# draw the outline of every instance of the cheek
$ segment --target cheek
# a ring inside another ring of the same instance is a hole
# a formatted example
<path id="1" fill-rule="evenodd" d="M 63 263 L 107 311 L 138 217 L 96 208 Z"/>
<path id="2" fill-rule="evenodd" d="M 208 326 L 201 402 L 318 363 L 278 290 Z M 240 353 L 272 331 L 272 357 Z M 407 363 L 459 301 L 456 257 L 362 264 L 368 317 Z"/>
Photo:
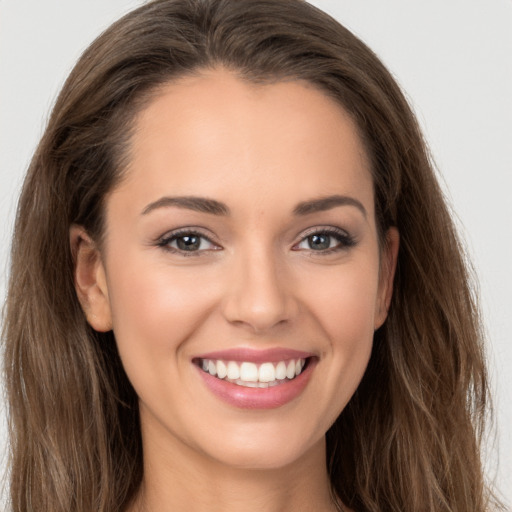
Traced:
<path id="1" fill-rule="evenodd" d="M 135 372 L 142 372 L 141 368 L 163 364 L 179 352 L 182 345 L 202 322 L 211 308 L 213 290 L 191 278 L 191 273 L 174 268 L 172 270 L 164 264 L 152 265 L 142 258 L 125 259 L 122 265 L 114 266 L 109 274 L 109 298 L 112 310 L 113 327 L 120 354 L 128 374 L 133 366 Z"/>
<path id="2" fill-rule="evenodd" d="M 310 301 L 310 308 L 328 333 L 333 344 L 357 344 L 373 337 L 378 287 L 378 262 L 369 258 L 357 264 L 349 265 L 344 268 L 334 269 L 320 280 L 317 276 L 315 287 L 315 291 Z"/>
<path id="3" fill-rule="evenodd" d="M 371 353 L 373 342 L 375 308 L 378 286 L 378 261 L 368 260 L 359 265 L 348 265 L 344 268 L 333 269 L 331 274 L 316 280 L 315 293 L 310 302 L 310 311 L 312 311 L 318 327 L 323 330 L 324 337 L 328 340 L 328 345 L 324 347 L 322 368 L 324 388 L 333 391 L 324 395 L 319 391 L 317 396 L 322 396 L 323 405 L 329 412 L 326 416 L 329 427 L 348 402 L 359 385 L 367 366 Z"/>

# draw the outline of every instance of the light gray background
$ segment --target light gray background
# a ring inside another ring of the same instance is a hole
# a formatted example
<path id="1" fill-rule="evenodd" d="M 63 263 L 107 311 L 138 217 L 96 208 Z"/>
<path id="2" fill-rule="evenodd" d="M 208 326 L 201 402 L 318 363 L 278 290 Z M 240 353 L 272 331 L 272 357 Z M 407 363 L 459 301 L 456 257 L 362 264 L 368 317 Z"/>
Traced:
<path id="1" fill-rule="evenodd" d="M 489 450 L 488 461 L 490 476 L 497 474 L 497 485 L 508 501 L 512 502 L 512 437 L 509 426 L 512 422 L 512 270 L 512 0 L 433 0 L 421 2 L 405 0 L 315 0 L 314 4 L 327 11 L 355 32 L 382 58 L 405 90 L 417 114 L 442 175 L 443 186 L 458 215 L 458 222 L 466 240 L 480 279 L 483 310 L 489 335 L 489 356 L 497 417 L 497 443 Z M 96 35 L 121 15 L 143 2 L 134 0 L 0 0 L 0 297 L 4 297 L 8 263 L 8 249 L 17 197 L 22 177 L 45 124 L 49 110 L 63 81 L 80 54 Z M 0 421 L 0 468 L 5 466 L 5 427 Z M 4 420 L 5 410 L 0 399 L 0 420 Z"/>

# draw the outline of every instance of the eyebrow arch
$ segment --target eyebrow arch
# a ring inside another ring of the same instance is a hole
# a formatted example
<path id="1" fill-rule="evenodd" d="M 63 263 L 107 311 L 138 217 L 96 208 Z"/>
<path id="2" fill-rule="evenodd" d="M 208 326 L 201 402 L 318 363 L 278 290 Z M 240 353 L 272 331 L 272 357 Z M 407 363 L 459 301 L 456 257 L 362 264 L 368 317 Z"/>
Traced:
<path id="1" fill-rule="evenodd" d="M 158 208 L 167 207 L 177 207 L 215 215 L 229 215 L 229 209 L 225 204 L 215 200 L 206 198 L 191 196 L 181 196 L 171 197 L 165 196 L 147 205 L 142 212 L 143 216 Z"/>
<path id="2" fill-rule="evenodd" d="M 367 212 L 362 203 L 356 199 L 349 196 L 335 195 L 330 195 L 332 196 L 323 197 L 316 199 L 299 203 L 293 210 L 294 215 L 306 215 L 317 212 L 324 211 L 340 206 L 352 206 L 360 210 L 364 217 L 367 218 Z"/>

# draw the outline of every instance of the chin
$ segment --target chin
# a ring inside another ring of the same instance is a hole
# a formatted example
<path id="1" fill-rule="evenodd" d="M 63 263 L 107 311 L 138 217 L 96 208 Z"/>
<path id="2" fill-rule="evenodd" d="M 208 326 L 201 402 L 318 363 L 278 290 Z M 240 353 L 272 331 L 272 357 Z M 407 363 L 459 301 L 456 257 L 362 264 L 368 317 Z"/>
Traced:
<path id="1" fill-rule="evenodd" d="M 210 444 L 209 456 L 227 466 L 239 469 L 254 470 L 276 470 L 284 468 L 293 464 L 305 457 L 310 456 L 315 450 L 323 457 L 325 453 L 325 439 L 323 435 L 316 439 L 308 439 L 304 433 L 300 432 L 292 433 L 288 432 L 278 433 L 265 432 L 255 436 L 248 432 L 244 436 L 242 431 L 236 435 L 228 435 L 221 441 Z"/>

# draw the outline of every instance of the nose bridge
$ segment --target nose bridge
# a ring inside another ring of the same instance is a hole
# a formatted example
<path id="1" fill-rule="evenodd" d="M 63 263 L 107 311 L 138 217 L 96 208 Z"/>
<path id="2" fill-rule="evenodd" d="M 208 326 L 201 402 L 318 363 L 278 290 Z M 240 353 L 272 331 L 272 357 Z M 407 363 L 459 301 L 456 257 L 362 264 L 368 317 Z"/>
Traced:
<path id="1" fill-rule="evenodd" d="M 291 320 L 297 309 L 289 281 L 289 275 L 285 263 L 275 249 L 269 244 L 265 245 L 255 242 L 236 252 L 233 265 L 229 289 L 224 311 L 227 320 L 232 323 L 242 324 L 251 328 L 255 331 L 265 331 L 277 325 Z"/>

